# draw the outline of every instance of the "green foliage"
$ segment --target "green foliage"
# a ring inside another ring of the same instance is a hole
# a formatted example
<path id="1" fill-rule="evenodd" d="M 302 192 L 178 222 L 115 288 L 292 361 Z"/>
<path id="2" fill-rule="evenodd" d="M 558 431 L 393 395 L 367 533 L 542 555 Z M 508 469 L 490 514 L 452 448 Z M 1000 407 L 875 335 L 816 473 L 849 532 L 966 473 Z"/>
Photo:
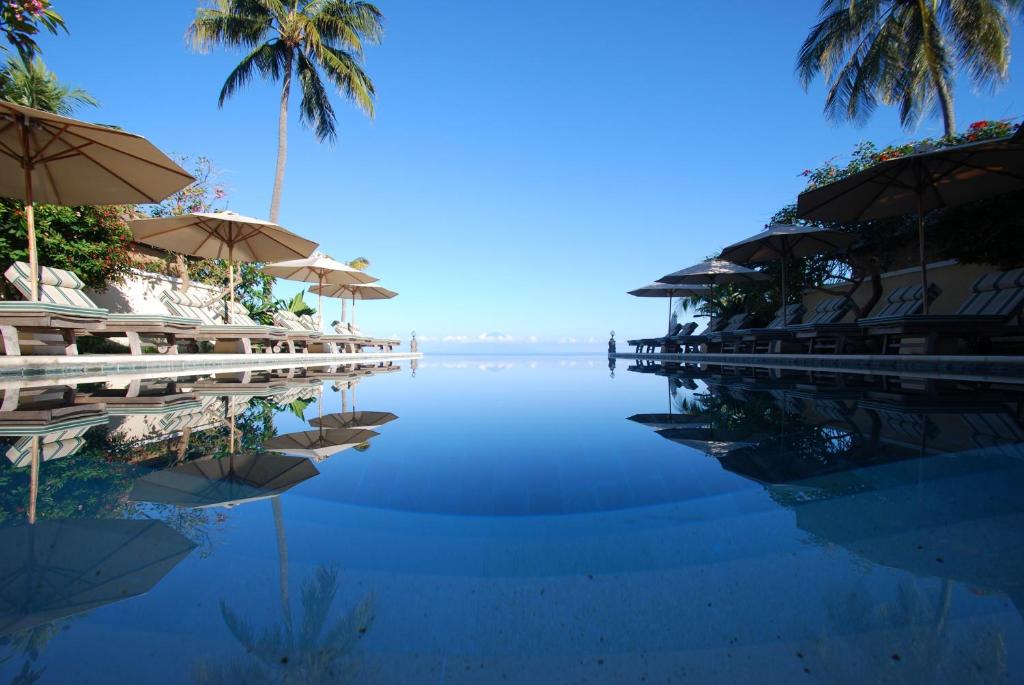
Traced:
<path id="1" fill-rule="evenodd" d="M 66 30 L 63 18 L 53 9 L 50 0 L 4 0 L 0 5 L 0 30 L 9 44 L 13 45 L 24 60 L 31 60 L 39 50 L 35 39 L 41 29 L 56 35 L 60 29 Z M 0 50 L 7 49 L 0 45 Z"/>
<path id="2" fill-rule="evenodd" d="M 271 325 L 274 308 L 274 301 L 272 291 L 275 279 L 262 271 L 262 263 L 241 263 L 235 265 L 235 299 L 252 313 L 253 317 L 261 323 Z M 190 260 L 188 266 L 189 275 L 194 280 L 214 286 L 226 288 L 228 284 L 228 275 L 227 262 L 223 260 Z"/>
<path id="3" fill-rule="evenodd" d="M 820 20 L 810 31 L 799 52 L 796 70 L 805 88 L 821 74 L 828 88 L 824 112 L 830 118 L 864 122 L 880 104 L 898 106 L 901 123 L 910 129 L 929 111 L 942 111 L 946 135 L 952 136 L 956 129 L 952 95 L 954 75 L 965 70 L 978 88 L 991 89 L 1007 81 L 1010 56 L 1010 24 L 1022 5 L 1021 0 L 964 0 L 920 1 L 898 0 L 821 0 Z"/>
<path id="4" fill-rule="evenodd" d="M 257 74 L 266 80 L 290 82 L 293 74 L 297 76 L 302 93 L 300 111 L 303 122 L 312 127 L 320 141 L 333 141 L 336 137 L 336 116 L 321 76 L 321 71 L 338 91 L 368 114 L 373 115 L 375 89 L 371 79 L 362 69 L 363 43 L 378 43 L 383 34 L 383 15 L 374 5 L 358 0 L 297 0 L 293 3 L 273 2 L 252 2 L 248 0 L 218 0 L 213 7 L 199 9 L 187 33 L 196 50 L 205 51 L 217 45 L 251 50 L 227 77 L 219 97 L 220 105 L 244 87 Z"/>
<path id="5" fill-rule="evenodd" d="M 370 260 L 364 257 L 358 257 L 347 263 L 349 267 L 362 271 L 364 271 L 369 268 L 371 264 Z"/>
<path id="6" fill-rule="evenodd" d="M 317 310 L 303 299 L 307 291 L 303 290 L 288 300 L 279 299 L 275 300 L 273 307 L 277 310 L 283 310 L 288 311 L 299 316 L 308 315 L 313 316 Z"/>
<path id="7" fill-rule="evenodd" d="M 120 281 L 130 270 L 132 263 L 129 247 L 133 236 L 124 220 L 126 209 L 121 207 L 67 207 L 52 205 L 38 205 L 35 212 L 37 239 L 40 263 L 76 273 L 85 283 L 87 287 L 102 290 L 112 283 Z M 27 227 L 22 203 L 3 199 L 0 206 L 0 270 L 5 270 L 13 261 L 27 261 Z"/>
<path id="8" fill-rule="evenodd" d="M 96 107 L 99 103 L 85 90 L 60 82 L 54 72 L 48 70 L 42 60 L 37 57 L 27 62 L 17 57 L 10 57 L 5 68 L 0 73 L 0 98 L 17 104 L 55 113 L 65 116 L 71 116 L 80 105 Z"/>

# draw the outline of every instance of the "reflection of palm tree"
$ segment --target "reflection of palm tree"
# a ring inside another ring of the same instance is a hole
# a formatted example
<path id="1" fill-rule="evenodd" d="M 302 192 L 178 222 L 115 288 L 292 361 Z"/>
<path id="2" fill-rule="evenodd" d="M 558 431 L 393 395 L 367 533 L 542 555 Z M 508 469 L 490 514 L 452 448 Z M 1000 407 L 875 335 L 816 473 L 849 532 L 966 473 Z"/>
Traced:
<path id="1" fill-rule="evenodd" d="M 338 574 L 335 568 L 318 567 L 314 576 L 303 583 L 301 600 L 303 615 L 297 624 L 293 622 L 289 606 L 285 606 L 283 623 L 259 632 L 222 602 L 221 609 L 227 627 L 246 652 L 248 657 L 225 664 L 200 664 L 195 679 L 201 683 L 244 683 L 248 684 L 288 682 L 309 684 L 353 682 L 358 674 L 358 663 L 354 654 L 358 642 L 368 631 L 373 619 L 374 595 L 368 595 L 352 610 L 330 624 L 331 610 L 337 591 Z"/>
<path id="2" fill-rule="evenodd" d="M 946 624 L 951 598 L 951 584 L 945 580 L 937 607 L 933 607 L 916 581 L 904 580 L 898 584 L 895 600 L 875 604 L 866 587 L 847 588 L 831 594 L 826 606 L 830 637 L 820 639 L 815 649 L 822 663 L 814 670 L 823 669 L 826 680 L 875 682 L 885 679 L 887 668 L 898 664 L 900 673 L 917 682 L 998 682 L 1006 679 L 1006 648 L 1004 634 L 992 625 L 980 630 L 973 627 L 954 638 L 947 635 Z M 860 636 L 857 640 L 835 639 L 836 634 Z M 870 668 L 880 669 L 871 674 Z"/>

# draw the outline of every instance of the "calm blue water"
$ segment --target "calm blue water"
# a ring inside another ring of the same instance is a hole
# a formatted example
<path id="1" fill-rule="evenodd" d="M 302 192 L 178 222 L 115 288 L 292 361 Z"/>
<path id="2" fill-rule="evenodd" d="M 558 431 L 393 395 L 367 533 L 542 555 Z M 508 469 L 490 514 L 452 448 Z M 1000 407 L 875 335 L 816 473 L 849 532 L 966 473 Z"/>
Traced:
<path id="1" fill-rule="evenodd" d="M 319 369 L 81 384 L 74 387 L 7 387 L 0 419 L 0 634 L 0 683 L 159 683 L 920 682 L 1023 682 L 1024 665 L 1024 388 L 1010 384 L 714 368 L 609 367 L 605 358 L 431 358 L 384 368 Z M 33 488 L 33 453 L 40 464 Z"/>

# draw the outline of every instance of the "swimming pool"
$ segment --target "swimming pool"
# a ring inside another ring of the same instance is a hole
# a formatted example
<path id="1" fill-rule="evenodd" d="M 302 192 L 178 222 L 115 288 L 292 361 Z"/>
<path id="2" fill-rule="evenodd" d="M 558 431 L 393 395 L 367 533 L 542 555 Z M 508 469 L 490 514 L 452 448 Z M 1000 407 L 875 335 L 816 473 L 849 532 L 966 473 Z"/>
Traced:
<path id="1" fill-rule="evenodd" d="M 0 420 L 0 545 L 0 683 L 39 675 L 41 682 L 576 682 L 1013 681 L 1024 668 L 1024 387 L 1012 381 L 882 376 L 746 367 L 616 364 L 597 357 L 437 357 L 414 362 L 147 377 L 143 374 L 59 385 L 52 379 L 6 385 Z"/>

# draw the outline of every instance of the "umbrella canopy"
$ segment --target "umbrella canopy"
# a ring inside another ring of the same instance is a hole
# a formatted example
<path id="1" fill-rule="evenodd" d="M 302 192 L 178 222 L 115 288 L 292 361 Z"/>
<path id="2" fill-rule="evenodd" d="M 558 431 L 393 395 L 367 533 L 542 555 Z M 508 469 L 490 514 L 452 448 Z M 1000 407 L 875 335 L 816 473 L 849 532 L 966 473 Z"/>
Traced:
<path id="1" fill-rule="evenodd" d="M 260 262 L 305 258 L 317 248 L 317 243 L 308 240 L 274 223 L 225 211 L 224 212 L 200 213 L 136 220 L 129 223 L 136 241 L 177 253 L 203 258 L 226 259 L 229 264 L 229 287 L 231 302 L 234 303 L 234 274 L 233 265 L 235 261 Z"/>
<path id="2" fill-rule="evenodd" d="M 668 316 L 670 333 L 672 326 L 671 322 L 673 298 L 678 297 L 695 297 L 707 294 L 711 290 L 705 286 L 689 286 L 655 282 L 643 287 L 628 292 L 628 294 L 637 297 L 654 298 L 659 297 L 668 298 Z"/>
<path id="3" fill-rule="evenodd" d="M 720 430 L 712 428 L 690 427 L 683 428 L 669 428 L 656 431 L 661 437 L 692 448 L 714 457 L 721 457 L 737 450 L 757 446 L 756 442 L 739 439 L 746 436 L 742 436 L 736 431 Z"/>
<path id="4" fill-rule="evenodd" d="M 774 224 L 755 235 L 726 247 L 720 255 L 722 259 L 745 264 L 763 263 L 780 260 L 782 265 L 781 297 L 783 306 L 787 304 L 786 291 L 786 262 L 792 258 L 839 252 L 844 250 L 857 240 L 856 234 L 817 227 L 782 224 Z"/>
<path id="5" fill-rule="evenodd" d="M 194 549 L 193 543 L 160 520 L 72 519 L 60 521 L 43 521 L 33 524 L 0 529 L 0 546 L 5 551 L 0 557 L 0 635 L 9 635 L 147 592 Z"/>
<path id="6" fill-rule="evenodd" d="M 130 494 L 130 500 L 170 504 L 181 507 L 195 507 L 232 506 L 281 494 L 299 483 L 319 475 L 319 471 L 307 459 L 270 454 L 245 453 L 221 458 L 196 461 L 152 473 L 136 480 Z"/>
<path id="7" fill-rule="evenodd" d="M 264 443 L 263 448 L 270 451 L 303 456 L 322 461 L 340 452 L 360 445 L 379 435 L 376 431 L 361 429 L 320 429 L 316 430 L 293 433 L 275 437 Z"/>
<path id="8" fill-rule="evenodd" d="M 851 222 L 916 214 L 918 219 L 919 259 L 923 286 L 927 294 L 928 286 L 926 262 L 924 251 L 924 214 L 934 209 L 956 206 L 985 197 L 1024 188 L 1024 136 L 1019 128 L 1015 136 L 936 149 L 885 161 L 834 182 L 806 191 L 799 196 L 797 213 L 799 218 Z M 928 297 L 924 295 L 924 313 L 928 313 Z"/>
<path id="9" fill-rule="evenodd" d="M 331 414 L 309 421 L 315 427 L 327 429 L 345 429 L 378 427 L 398 419 L 397 415 L 389 412 L 367 411 L 354 411 L 348 412 Z"/>
<path id="10" fill-rule="evenodd" d="M 194 178 L 148 141 L 140 136 L 108 127 L 84 122 L 0 100 L 0 196 L 25 201 L 26 208 L 28 248 L 31 271 L 31 299 L 38 300 L 38 259 L 36 249 L 34 206 L 36 202 L 65 205 L 87 205 L 156 203 L 193 182 Z"/>
<path id="11" fill-rule="evenodd" d="M 712 259 L 691 266 L 658 279 L 659 282 L 669 284 L 701 284 L 714 285 L 751 282 L 767 280 L 768 276 L 762 273 L 731 262 L 719 259 Z"/>
<path id="12" fill-rule="evenodd" d="M 316 252 L 307 258 L 273 263 L 264 266 L 263 271 L 269 275 L 286 279 L 318 284 L 322 288 L 325 283 L 340 285 L 369 284 L 377 281 L 378 279 L 364 272 L 337 261 L 322 253 Z M 318 292 L 318 316 L 322 315 L 322 292 Z"/>
<path id="13" fill-rule="evenodd" d="M 334 285 L 326 285 L 311 288 L 311 292 L 315 292 L 330 297 L 336 297 L 342 299 L 342 321 L 345 317 L 344 306 L 345 297 L 352 301 L 352 313 L 354 322 L 355 300 L 381 300 L 395 298 L 399 293 L 377 285 L 352 285 L 348 286 Z"/>

